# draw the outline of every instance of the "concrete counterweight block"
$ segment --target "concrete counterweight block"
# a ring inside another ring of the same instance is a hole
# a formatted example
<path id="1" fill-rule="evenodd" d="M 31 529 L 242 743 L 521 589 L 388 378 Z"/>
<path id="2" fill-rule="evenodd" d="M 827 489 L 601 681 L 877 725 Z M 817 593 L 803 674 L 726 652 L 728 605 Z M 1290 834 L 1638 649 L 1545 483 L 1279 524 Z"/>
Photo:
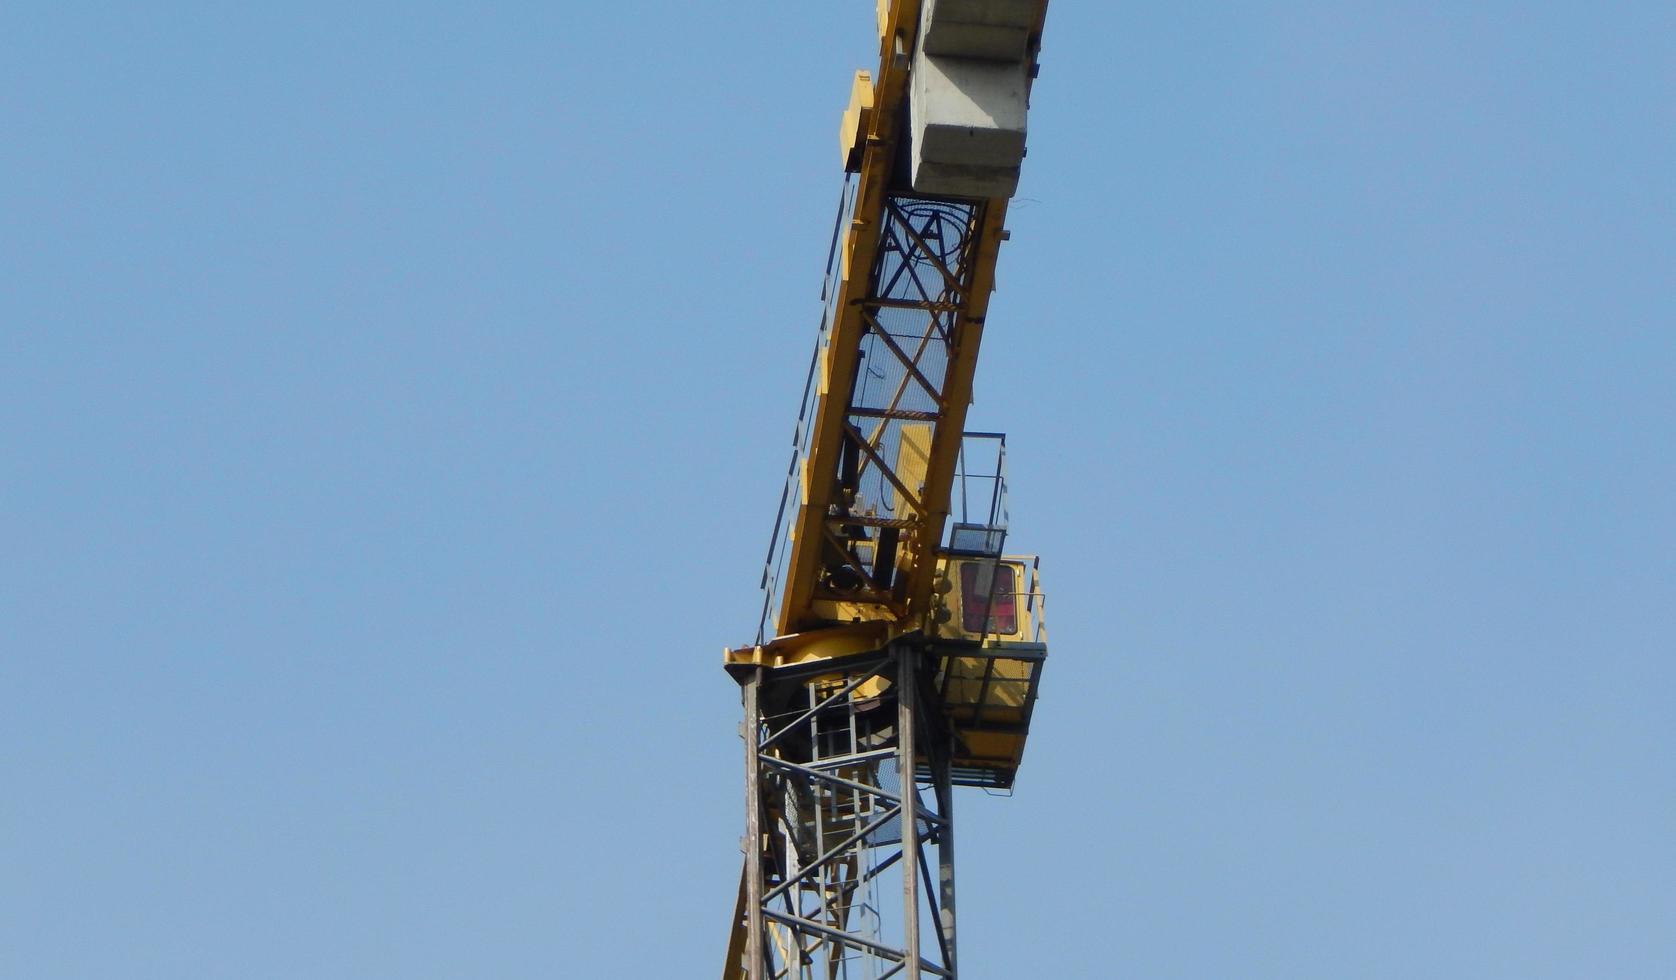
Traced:
<path id="1" fill-rule="evenodd" d="M 961 197 L 1008 198 L 1015 192 L 1025 146 L 1030 34 L 1040 21 L 1044 0 L 925 0 L 911 72 L 910 105 L 912 184 L 917 193 Z"/>
<path id="2" fill-rule="evenodd" d="M 913 189 L 922 194 L 965 197 L 1010 198 L 1016 189 L 1025 148 L 1027 69 L 1025 63 L 937 57 L 918 52 L 913 63 L 910 100 Z"/>
<path id="3" fill-rule="evenodd" d="M 926 53 L 935 56 L 974 58 L 1005 61 L 1026 61 L 1029 34 L 1040 21 L 1045 0 L 927 0 L 923 8 L 921 45 Z"/>

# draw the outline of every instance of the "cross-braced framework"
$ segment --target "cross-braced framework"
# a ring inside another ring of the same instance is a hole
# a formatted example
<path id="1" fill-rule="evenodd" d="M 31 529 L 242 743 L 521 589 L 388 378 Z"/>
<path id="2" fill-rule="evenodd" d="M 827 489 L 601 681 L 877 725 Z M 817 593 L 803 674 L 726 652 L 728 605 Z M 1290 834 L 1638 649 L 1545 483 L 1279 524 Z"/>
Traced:
<path id="1" fill-rule="evenodd" d="M 842 565 L 829 562 L 823 597 L 890 605 L 895 598 L 891 586 L 900 534 L 925 532 L 928 509 L 922 491 L 930 448 L 945 413 L 946 376 L 966 298 L 977 208 L 973 205 L 896 197 L 887 201 L 872 291 L 859 310 L 864 327 L 860 364 L 846 415 L 838 478 L 846 506 L 828 518 L 824 531 Z M 921 550 L 936 543 L 920 541 Z M 875 535 L 860 531 L 876 527 Z"/>
<path id="2" fill-rule="evenodd" d="M 927 478 L 934 448 L 960 436 L 943 431 L 952 416 L 962 417 L 980 325 L 968 315 L 978 290 L 979 240 L 987 204 L 894 195 L 886 196 L 866 292 L 849 309 L 827 308 L 796 433 L 796 447 L 763 579 L 766 594 L 759 643 L 774 634 L 769 618 L 779 604 L 790 527 L 801 517 L 789 512 L 801 461 L 809 456 L 814 428 L 814 400 L 824 388 L 814 382 L 831 344 L 849 345 L 856 355 L 854 377 L 827 379 L 826 386 L 845 393 L 840 428 L 834 432 L 838 452 L 831 478 L 834 494 L 805 532 L 819 547 L 818 571 L 810 598 L 873 606 L 893 618 L 904 614 L 906 597 L 897 579 L 905 565 L 928 561 L 942 527 L 932 514 L 947 503 L 926 499 Z M 836 236 L 827 277 L 829 285 L 842 274 Z M 840 204 L 839 225 L 855 203 L 847 194 Z M 828 289 L 829 300 L 836 304 L 842 291 Z M 853 318 L 854 330 L 838 329 Z"/>
<path id="3" fill-rule="evenodd" d="M 869 980 L 956 976 L 952 796 L 947 740 L 928 701 L 936 697 L 931 657 L 916 645 L 900 642 L 884 650 L 809 667 L 753 668 L 742 680 L 746 716 L 747 806 L 746 859 L 731 960 L 749 980 Z"/>

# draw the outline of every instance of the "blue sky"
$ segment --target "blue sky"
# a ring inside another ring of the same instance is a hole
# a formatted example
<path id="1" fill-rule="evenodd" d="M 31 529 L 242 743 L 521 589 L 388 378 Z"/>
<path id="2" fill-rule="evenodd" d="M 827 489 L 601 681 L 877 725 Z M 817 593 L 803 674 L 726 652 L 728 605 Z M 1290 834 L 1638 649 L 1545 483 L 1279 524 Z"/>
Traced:
<path id="1" fill-rule="evenodd" d="M 0 975 L 24 978 L 678 977 L 715 971 L 733 901 L 740 820 L 738 701 L 718 654 L 755 631 L 756 583 L 813 332 L 838 170 L 835 134 L 851 71 L 872 58 L 872 4 L 629 4 L 11 5 L 0 20 L 0 785 Z M 1676 11 L 1667 4 L 1101 4 L 1054 0 L 1032 116 L 1031 152 L 1000 268 L 971 423 L 1009 432 L 1014 546 L 1042 553 L 1055 647 L 1017 796 L 961 798 L 962 961 L 969 977 L 1676 977 L 1676 200 Z"/>

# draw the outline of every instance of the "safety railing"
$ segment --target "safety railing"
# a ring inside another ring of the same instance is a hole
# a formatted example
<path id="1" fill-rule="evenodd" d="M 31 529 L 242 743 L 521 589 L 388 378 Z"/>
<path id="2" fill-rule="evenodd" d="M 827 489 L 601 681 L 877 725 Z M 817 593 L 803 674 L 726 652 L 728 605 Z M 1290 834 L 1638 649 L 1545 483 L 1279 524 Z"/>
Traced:
<path id="1" fill-rule="evenodd" d="M 799 465 L 808 455 L 818 391 L 816 380 L 821 359 L 830 341 L 832 327 L 835 320 L 840 271 L 839 249 L 841 233 L 854 209 L 856 186 L 852 176 L 846 175 L 835 218 L 821 293 L 822 309 L 817 337 L 807 373 L 792 442 L 792 451 L 760 583 L 763 599 L 756 642 L 760 644 L 772 636 L 773 620 L 779 603 L 789 557 L 790 530 L 797 513 Z"/>
<path id="2" fill-rule="evenodd" d="M 945 549 L 950 554 L 997 557 L 1003 553 L 1009 519 L 1005 469 L 1006 451 L 1005 434 L 989 432 L 965 432 L 963 437 L 950 498 L 951 519 Z"/>

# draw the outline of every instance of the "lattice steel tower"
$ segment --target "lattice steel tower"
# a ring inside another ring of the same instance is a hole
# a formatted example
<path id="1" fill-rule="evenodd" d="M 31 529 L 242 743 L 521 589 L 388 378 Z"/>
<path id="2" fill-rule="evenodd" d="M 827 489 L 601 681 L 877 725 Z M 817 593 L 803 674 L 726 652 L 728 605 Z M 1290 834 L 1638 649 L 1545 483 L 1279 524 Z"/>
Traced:
<path id="1" fill-rule="evenodd" d="M 1008 202 L 1017 184 L 1047 0 L 878 0 L 880 56 L 877 72 L 858 72 L 839 131 L 845 178 L 822 295 L 825 305 L 794 438 L 795 447 L 762 580 L 764 600 L 756 641 L 725 653 L 725 666 L 743 688 L 746 791 L 745 859 L 722 977 L 751 980 L 957 977 L 954 786 L 1010 789 L 1020 764 L 1047 650 L 1036 558 L 1006 553 L 1005 437 L 964 428 Z"/>

